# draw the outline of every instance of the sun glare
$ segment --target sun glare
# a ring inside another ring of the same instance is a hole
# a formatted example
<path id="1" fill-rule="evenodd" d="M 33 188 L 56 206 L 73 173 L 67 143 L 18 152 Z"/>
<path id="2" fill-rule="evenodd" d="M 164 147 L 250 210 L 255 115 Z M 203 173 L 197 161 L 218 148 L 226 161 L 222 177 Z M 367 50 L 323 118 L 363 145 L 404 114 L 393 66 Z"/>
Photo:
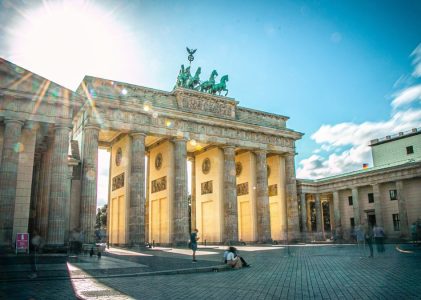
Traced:
<path id="1" fill-rule="evenodd" d="M 112 74 L 112 70 L 120 69 L 125 66 L 130 66 L 130 60 L 134 58 L 135 51 L 132 38 L 128 29 L 118 23 L 112 10 L 108 11 L 88 1 L 66 1 L 52 2 L 44 1 L 43 5 L 29 11 L 21 12 L 22 17 L 15 25 L 11 31 L 11 38 L 9 42 L 12 56 L 16 62 L 46 77 L 53 78 L 57 82 L 73 89 L 77 87 L 84 75 L 107 74 Z"/>

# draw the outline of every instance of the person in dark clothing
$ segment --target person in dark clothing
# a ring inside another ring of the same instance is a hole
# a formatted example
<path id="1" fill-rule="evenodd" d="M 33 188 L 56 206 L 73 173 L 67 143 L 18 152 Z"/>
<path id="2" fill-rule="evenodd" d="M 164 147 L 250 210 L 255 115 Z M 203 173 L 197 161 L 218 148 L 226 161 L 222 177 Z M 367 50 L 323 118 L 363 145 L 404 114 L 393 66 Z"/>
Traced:
<path id="1" fill-rule="evenodd" d="M 370 252 L 370 258 L 373 258 L 373 230 L 370 225 L 367 231 L 366 229 L 365 238 L 365 240 L 369 248 Z"/>
<path id="2" fill-rule="evenodd" d="M 196 254 L 197 248 L 198 247 L 197 242 L 200 239 L 197 234 L 198 234 L 198 229 L 196 229 L 191 233 L 190 240 L 190 246 L 193 252 L 193 262 L 197 262 L 195 254 Z"/>

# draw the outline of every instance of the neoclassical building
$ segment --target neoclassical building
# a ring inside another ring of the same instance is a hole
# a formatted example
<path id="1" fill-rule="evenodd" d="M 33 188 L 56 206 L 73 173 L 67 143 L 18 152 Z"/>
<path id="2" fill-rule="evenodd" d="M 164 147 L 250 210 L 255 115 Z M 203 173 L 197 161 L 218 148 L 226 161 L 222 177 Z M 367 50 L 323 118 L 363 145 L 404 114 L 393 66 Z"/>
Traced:
<path id="1" fill-rule="evenodd" d="M 294 166 L 295 142 L 303 135 L 286 127 L 287 117 L 241 107 L 235 99 L 178 87 L 169 92 L 93 77 L 85 77 L 76 93 L 0 58 L 0 243 L 3 246 L 13 246 L 16 234 L 22 232 L 39 233 L 49 246 L 62 246 L 68 242 L 72 230 L 82 231 L 85 243 L 93 241 L 97 201 L 98 149 L 105 148 L 110 152 L 110 175 L 108 223 L 108 236 L 111 244 L 128 245 L 141 245 L 148 241 L 163 244 L 185 244 L 189 237 L 189 227 L 199 228 L 201 240 L 209 243 L 262 242 L 284 239 L 287 231 L 291 240 L 300 238 L 296 179 Z M 187 161 L 191 161 L 191 222 L 189 214 Z"/>
<path id="2" fill-rule="evenodd" d="M 339 226 L 345 239 L 349 239 L 353 228 L 360 224 L 367 226 L 376 224 L 383 227 L 388 238 L 395 239 L 408 239 L 410 235 L 410 225 L 417 221 L 421 221 L 421 128 L 415 128 L 407 132 L 401 132 L 395 135 L 373 140 L 370 142 L 374 167 L 366 168 L 353 172 L 316 180 L 297 180 L 297 186 L 300 204 L 300 226 L 307 240 L 323 240 L 332 237 Z"/>

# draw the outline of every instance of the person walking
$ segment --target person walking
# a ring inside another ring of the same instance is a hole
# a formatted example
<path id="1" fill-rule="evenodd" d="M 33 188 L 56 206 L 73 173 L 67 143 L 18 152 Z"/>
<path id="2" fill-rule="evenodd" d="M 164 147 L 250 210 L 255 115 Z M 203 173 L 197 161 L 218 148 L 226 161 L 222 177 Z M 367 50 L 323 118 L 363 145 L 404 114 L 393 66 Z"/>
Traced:
<path id="1" fill-rule="evenodd" d="M 367 231 L 366 229 L 365 238 L 365 240 L 368 246 L 370 251 L 370 255 L 369 258 L 373 258 L 373 230 L 370 225 Z"/>
<path id="2" fill-rule="evenodd" d="M 355 231 L 356 239 L 358 247 L 358 252 L 364 254 L 365 250 L 365 231 L 362 223 L 361 225 L 358 225 Z"/>
<path id="3" fill-rule="evenodd" d="M 375 225 L 373 229 L 373 233 L 374 239 L 376 243 L 377 251 L 378 253 L 382 253 L 385 252 L 384 243 L 384 231 L 382 227 L 381 226 Z"/>
<path id="4" fill-rule="evenodd" d="M 200 238 L 199 239 L 198 234 L 199 230 L 198 229 L 194 229 L 194 230 L 191 234 L 190 238 L 190 242 L 191 248 L 193 252 L 192 258 L 192 262 L 197 262 L 196 258 L 196 254 L 197 248 L 198 247 L 197 242 Z"/>

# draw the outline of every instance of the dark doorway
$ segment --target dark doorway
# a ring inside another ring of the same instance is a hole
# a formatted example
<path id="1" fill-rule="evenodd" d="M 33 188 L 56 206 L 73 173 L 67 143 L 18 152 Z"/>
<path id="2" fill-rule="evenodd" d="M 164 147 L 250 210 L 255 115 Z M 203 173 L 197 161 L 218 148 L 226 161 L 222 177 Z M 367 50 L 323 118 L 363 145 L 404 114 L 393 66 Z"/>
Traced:
<path id="1" fill-rule="evenodd" d="M 322 202 L 322 207 L 323 219 L 324 223 L 323 226 L 324 232 L 330 232 L 331 230 L 330 213 L 330 206 L 329 202 Z"/>
<path id="2" fill-rule="evenodd" d="M 367 213 L 367 218 L 369 226 L 373 227 L 376 223 L 376 218 L 374 212 L 369 212 L 371 213 Z"/>
<path id="3" fill-rule="evenodd" d="M 310 214 L 311 230 L 312 232 L 316 232 L 317 231 L 316 216 L 315 202 L 313 201 L 311 202 L 309 202 Z"/>

